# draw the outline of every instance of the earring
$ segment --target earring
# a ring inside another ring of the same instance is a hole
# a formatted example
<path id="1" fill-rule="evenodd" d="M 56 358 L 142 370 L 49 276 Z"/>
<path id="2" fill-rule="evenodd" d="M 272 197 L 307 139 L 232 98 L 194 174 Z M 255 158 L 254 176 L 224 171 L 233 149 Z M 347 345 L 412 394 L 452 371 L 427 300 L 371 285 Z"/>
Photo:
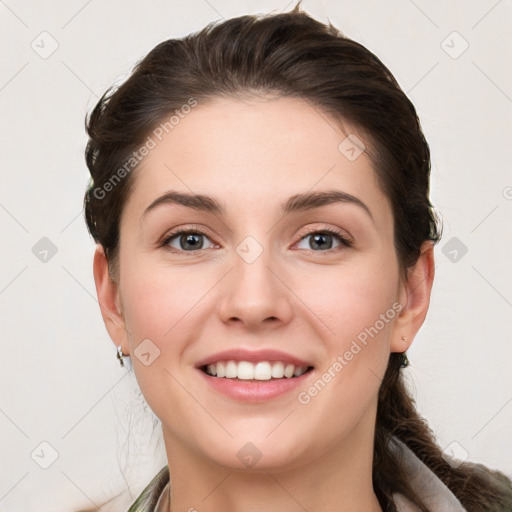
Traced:
<path id="1" fill-rule="evenodd" d="M 120 366 L 123 367 L 125 366 L 123 358 L 125 355 L 122 351 L 122 350 L 121 346 L 118 346 L 117 349 L 117 358 L 118 358 L 120 362 Z"/>
<path id="2" fill-rule="evenodd" d="M 409 365 L 409 361 L 404 351 L 402 354 L 402 356 L 401 367 L 404 368 L 408 366 Z M 408 342 L 408 338 L 406 336 L 402 336 L 402 338 L 401 338 L 404 343 L 407 343 Z"/>

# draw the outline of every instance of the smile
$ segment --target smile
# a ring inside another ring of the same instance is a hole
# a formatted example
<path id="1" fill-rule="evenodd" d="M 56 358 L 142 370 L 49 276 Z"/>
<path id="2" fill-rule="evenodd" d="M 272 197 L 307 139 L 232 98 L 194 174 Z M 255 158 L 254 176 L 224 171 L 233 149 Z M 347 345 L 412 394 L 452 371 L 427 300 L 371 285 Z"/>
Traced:
<path id="1" fill-rule="evenodd" d="M 298 365 L 277 361 L 264 361 L 254 362 L 244 361 L 226 360 L 202 366 L 201 370 L 210 376 L 221 378 L 245 380 L 251 380 L 266 381 L 276 379 L 292 378 L 298 377 L 311 370 L 312 366 Z"/>

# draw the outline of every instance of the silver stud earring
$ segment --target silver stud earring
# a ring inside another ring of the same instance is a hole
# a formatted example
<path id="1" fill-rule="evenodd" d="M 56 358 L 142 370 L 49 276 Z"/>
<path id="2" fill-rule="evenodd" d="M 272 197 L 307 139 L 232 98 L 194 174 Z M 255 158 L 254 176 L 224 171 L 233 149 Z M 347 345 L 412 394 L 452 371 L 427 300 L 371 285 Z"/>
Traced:
<path id="1" fill-rule="evenodd" d="M 122 351 L 122 350 L 121 346 L 118 346 L 117 349 L 117 358 L 118 358 L 120 362 L 120 366 L 123 367 L 125 366 L 123 358 L 125 355 Z"/>

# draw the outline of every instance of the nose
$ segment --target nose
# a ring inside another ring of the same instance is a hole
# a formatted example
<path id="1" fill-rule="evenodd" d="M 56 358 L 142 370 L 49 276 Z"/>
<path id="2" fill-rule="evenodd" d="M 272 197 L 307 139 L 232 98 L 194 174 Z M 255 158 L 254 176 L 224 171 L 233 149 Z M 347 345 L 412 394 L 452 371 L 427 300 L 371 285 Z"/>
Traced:
<path id="1" fill-rule="evenodd" d="M 228 324 L 239 324 L 245 328 L 255 332 L 270 328 L 274 329 L 289 323 L 293 315 L 293 309 L 292 305 L 293 295 L 290 286 L 288 273 L 276 259 L 272 259 L 269 250 L 265 249 L 256 259 L 249 258 L 242 250 L 233 255 L 233 267 L 221 284 L 221 297 L 219 305 L 219 314 L 222 321 Z"/>

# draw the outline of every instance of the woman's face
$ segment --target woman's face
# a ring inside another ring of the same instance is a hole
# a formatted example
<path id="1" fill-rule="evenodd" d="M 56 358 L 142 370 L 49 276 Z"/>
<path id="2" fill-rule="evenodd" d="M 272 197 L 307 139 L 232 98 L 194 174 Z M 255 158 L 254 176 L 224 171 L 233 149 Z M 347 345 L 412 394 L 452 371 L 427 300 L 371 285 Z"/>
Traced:
<path id="1" fill-rule="evenodd" d="M 120 225 L 119 280 L 116 295 L 127 335 L 116 340 L 130 356 L 144 397 L 161 421 L 168 453 L 185 454 L 198 460 L 236 468 L 295 468 L 322 455 L 336 457 L 361 442 L 373 439 L 377 394 L 391 351 L 404 351 L 399 314 L 407 300 L 393 243 L 393 218 L 390 204 L 380 188 L 368 156 L 358 146 L 364 138 L 346 125 L 344 133 L 333 119 L 300 98 L 218 99 L 192 108 L 173 128 L 151 134 L 156 144 L 134 172 L 134 187 L 125 205 Z M 283 377 L 283 371 L 301 370 L 310 369 L 299 377 Z M 210 372 L 240 376 L 236 378 L 206 375 L 204 365 L 209 363 Z M 170 194 L 180 194 L 181 200 L 159 200 Z"/>

